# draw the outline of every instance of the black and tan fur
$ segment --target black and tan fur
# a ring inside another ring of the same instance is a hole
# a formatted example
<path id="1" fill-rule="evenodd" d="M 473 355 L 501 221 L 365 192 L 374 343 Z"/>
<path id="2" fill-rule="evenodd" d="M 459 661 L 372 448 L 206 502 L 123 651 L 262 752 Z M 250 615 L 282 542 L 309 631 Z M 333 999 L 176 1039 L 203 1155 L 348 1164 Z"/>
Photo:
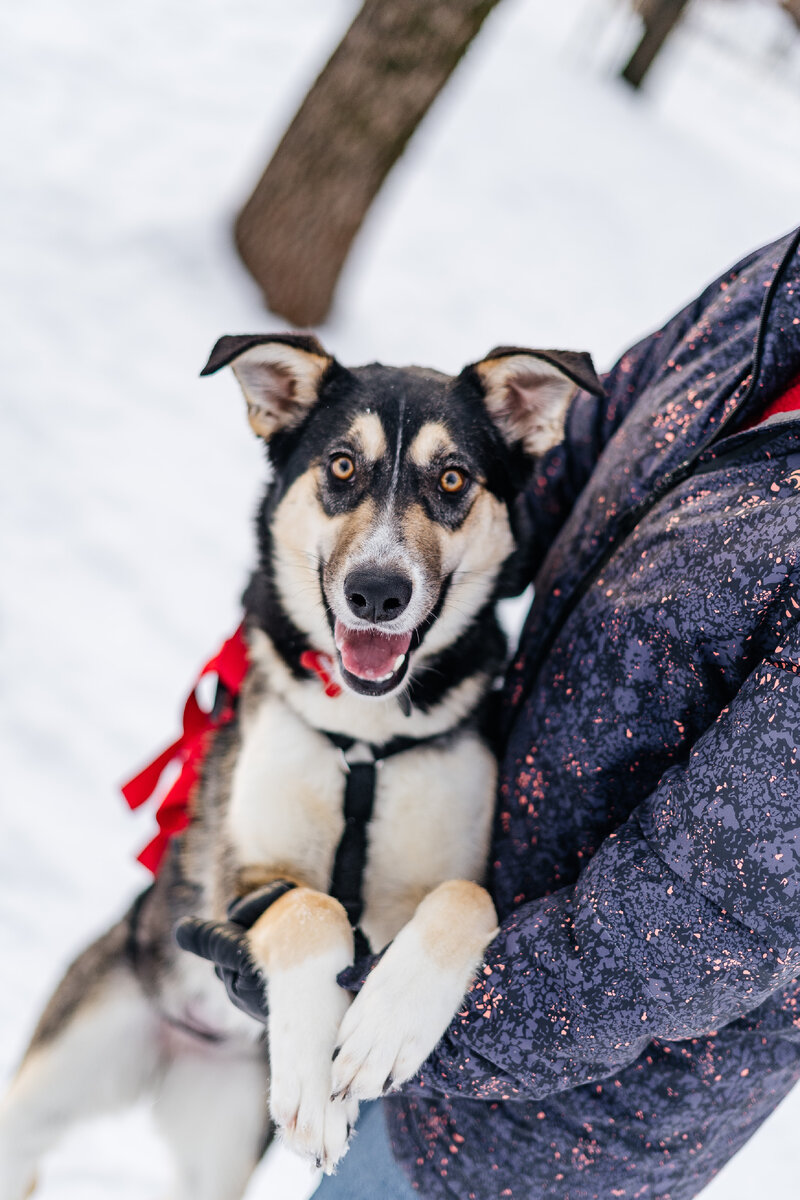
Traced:
<path id="1" fill-rule="evenodd" d="M 505 652 L 494 605 L 510 589 L 515 557 L 514 506 L 534 458 L 559 441 L 565 409 L 576 385 L 600 388 L 587 355 L 501 348 L 454 379 L 420 368 L 343 368 L 310 336 L 221 338 L 204 373 L 232 364 L 245 394 L 251 426 L 269 445 L 271 477 L 258 517 L 259 562 L 245 597 L 251 664 L 235 719 L 218 733 L 193 800 L 193 820 L 153 883 L 122 921 L 75 962 L 49 1003 L 0 1112 L 0 1200 L 21 1200 L 32 1189 L 38 1160 L 71 1122 L 149 1094 L 176 1164 L 175 1197 L 186 1200 L 236 1200 L 276 1125 L 290 1145 L 331 1170 L 344 1152 L 359 1100 L 379 1095 L 389 1077 L 398 1085 L 414 1073 L 447 1027 L 496 927 L 494 908 L 482 884 L 497 770 L 483 730 L 484 706 Z M 375 950 L 392 943 L 355 1001 L 336 984 L 336 974 L 353 960 L 353 935 L 341 904 L 327 893 L 343 823 L 344 774 L 339 752 L 325 731 L 380 746 L 401 735 L 421 743 L 383 762 L 378 779 L 365 868 L 363 929 Z M 268 981 L 269 1032 L 231 1006 L 210 965 L 177 949 L 171 931 L 187 913 L 222 920 L 230 901 L 279 876 L 300 884 L 269 908 L 250 931 L 250 946 Z M 332 699 L 300 660 L 309 649 L 329 656 L 344 691 Z M 408 649 L 379 666 L 397 640 Z"/>

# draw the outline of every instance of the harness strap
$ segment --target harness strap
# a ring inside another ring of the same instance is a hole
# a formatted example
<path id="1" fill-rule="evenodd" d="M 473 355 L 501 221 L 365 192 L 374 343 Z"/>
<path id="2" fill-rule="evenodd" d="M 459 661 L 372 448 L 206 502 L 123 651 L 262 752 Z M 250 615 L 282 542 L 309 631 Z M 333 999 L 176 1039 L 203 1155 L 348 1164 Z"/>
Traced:
<path id="1" fill-rule="evenodd" d="M 354 931 L 356 958 L 362 957 L 371 951 L 368 940 L 360 927 L 364 904 L 363 893 L 363 879 L 366 862 L 368 830 L 373 813 L 376 792 L 377 772 L 387 758 L 443 737 L 441 733 L 426 738 L 396 737 L 381 747 L 328 731 L 321 731 L 340 751 L 346 776 L 344 803 L 345 828 L 335 854 L 329 889 L 329 893 L 342 904 Z"/>
<path id="2" fill-rule="evenodd" d="M 346 773 L 344 804 L 344 830 L 335 853 L 329 891 L 344 907 L 356 939 L 356 958 L 363 957 L 364 953 L 369 953 L 369 943 L 360 927 L 364 904 L 363 895 L 363 878 L 366 860 L 368 828 L 373 812 L 376 788 L 376 772 L 377 762 L 370 747 L 363 743 L 352 743 L 351 748 L 340 747 Z"/>

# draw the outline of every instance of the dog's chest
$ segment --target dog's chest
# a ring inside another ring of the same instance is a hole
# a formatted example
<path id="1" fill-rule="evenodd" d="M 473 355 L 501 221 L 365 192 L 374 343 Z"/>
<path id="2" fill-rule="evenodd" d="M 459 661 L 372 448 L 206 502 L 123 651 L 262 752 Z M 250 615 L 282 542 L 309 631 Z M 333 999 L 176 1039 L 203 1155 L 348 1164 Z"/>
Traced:
<path id="1" fill-rule="evenodd" d="M 423 743 L 376 764 L 373 810 L 367 833 L 367 849 L 363 874 L 364 911 L 361 924 L 374 948 L 384 945 L 410 918 L 423 896 L 439 883 L 452 878 L 482 879 L 488 846 L 496 772 L 494 758 L 476 734 L 466 732 L 444 743 Z M 240 866 L 257 866 L 299 877 L 320 890 L 330 890 L 335 857 L 345 829 L 344 803 L 347 775 L 342 754 L 325 735 L 309 727 L 281 700 L 267 695 L 243 727 L 241 749 L 233 776 L 228 822 L 229 835 Z"/>

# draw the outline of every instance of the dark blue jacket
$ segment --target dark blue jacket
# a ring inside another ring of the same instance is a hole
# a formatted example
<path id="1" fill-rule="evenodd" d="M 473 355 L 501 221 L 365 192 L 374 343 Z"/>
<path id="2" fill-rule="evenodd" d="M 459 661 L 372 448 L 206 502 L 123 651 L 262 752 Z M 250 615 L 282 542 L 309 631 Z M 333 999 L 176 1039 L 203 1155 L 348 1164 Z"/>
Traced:
<path id="1" fill-rule="evenodd" d="M 800 419 L 760 430 L 735 432 L 800 373 L 800 251 L 794 234 L 739 263 L 664 327 L 624 355 L 605 380 L 607 401 L 580 392 L 569 411 L 565 443 L 543 459 L 528 497 L 534 537 L 536 598 L 507 681 L 508 737 L 492 853 L 491 885 L 503 923 L 478 981 L 417 1082 L 389 1104 L 394 1150 L 424 1196 L 469 1198 L 691 1197 L 762 1120 L 800 1072 L 800 876 Z"/>

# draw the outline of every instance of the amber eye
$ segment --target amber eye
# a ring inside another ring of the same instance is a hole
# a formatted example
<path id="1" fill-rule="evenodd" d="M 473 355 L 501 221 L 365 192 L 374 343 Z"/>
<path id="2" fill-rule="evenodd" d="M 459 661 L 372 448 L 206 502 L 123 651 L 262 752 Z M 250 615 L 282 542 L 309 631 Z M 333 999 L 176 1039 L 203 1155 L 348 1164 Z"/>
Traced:
<path id="1" fill-rule="evenodd" d="M 467 481 L 465 475 L 460 471 L 453 468 L 449 468 L 440 475 L 439 484 L 440 488 L 446 493 L 452 495 L 462 491 Z"/>
<path id="2" fill-rule="evenodd" d="M 352 459 L 346 455 L 338 455 L 330 462 L 330 470 L 332 475 L 339 481 L 349 481 L 355 472 L 355 465 Z"/>

